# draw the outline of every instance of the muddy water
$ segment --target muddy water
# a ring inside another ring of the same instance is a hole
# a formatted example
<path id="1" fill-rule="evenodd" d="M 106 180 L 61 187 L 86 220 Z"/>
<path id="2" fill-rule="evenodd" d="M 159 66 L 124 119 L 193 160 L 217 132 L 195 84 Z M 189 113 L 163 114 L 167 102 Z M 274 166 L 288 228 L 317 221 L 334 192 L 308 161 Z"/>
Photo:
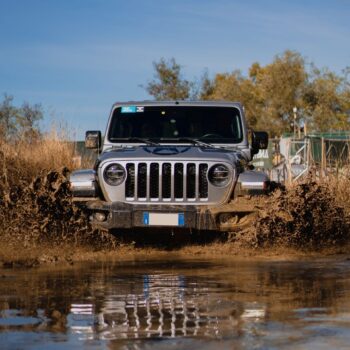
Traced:
<path id="1" fill-rule="evenodd" d="M 170 256 L 168 261 L 146 261 L 91 263 L 64 269 L 0 269 L 0 349 L 7 349 L 166 349 L 305 349 L 349 348 L 350 340 L 350 260 L 343 258 L 307 261 L 248 261 L 186 260 Z"/>

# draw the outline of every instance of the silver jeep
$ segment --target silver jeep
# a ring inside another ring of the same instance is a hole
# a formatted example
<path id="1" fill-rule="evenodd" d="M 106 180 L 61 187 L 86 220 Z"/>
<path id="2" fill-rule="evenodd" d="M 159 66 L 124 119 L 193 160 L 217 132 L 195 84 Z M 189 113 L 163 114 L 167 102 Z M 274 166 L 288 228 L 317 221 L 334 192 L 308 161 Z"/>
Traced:
<path id="1" fill-rule="evenodd" d="M 251 143 L 248 142 L 248 132 L 243 108 L 239 103 L 217 102 L 189 102 L 181 101 L 159 102 L 144 101 L 139 102 L 115 103 L 112 108 L 103 141 L 100 131 L 87 131 L 85 143 L 87 148 L 98 150 L 99 155 L 93 169 L 76 171 L 71 174 L 70 181 L 74 200 L 84 205 L 90 213 L 90 219 L 93 226 L 102 229 L 161 227 L 189 229 L 231 231 L 243 224 L 254 211 L 243 199 L 248 195 L 265 194 L 269 187 L 269 178 L 263 173 L 250 170 L 249 162 L 258 151 L 267 147 L 268 139 L 266 132 L 251 132 Z"/>

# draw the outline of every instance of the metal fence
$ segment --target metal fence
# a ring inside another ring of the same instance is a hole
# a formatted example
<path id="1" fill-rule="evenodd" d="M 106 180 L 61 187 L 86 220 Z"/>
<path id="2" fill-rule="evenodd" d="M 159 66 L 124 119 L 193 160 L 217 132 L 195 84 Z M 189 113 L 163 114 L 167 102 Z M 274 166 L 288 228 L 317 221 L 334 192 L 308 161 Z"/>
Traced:
<path id="1" fill-rule="evenodd" d="M 302 179 L 309 174 L 320 178 L 334 174 L 344 174 L 348 172 L 350 168 L 350 132 L 343 132 L 341 133 L 331 133 L 308 135 L 301 139 L 297 139 L 290 137 L 283 137 L 270 140 L 268 149 L 259 152 L 253 159 L 253 164 L 257 170 L 261 170 L 269 174 L 270 178 L 275 181 L 283 183 L 297 181 Z"/>

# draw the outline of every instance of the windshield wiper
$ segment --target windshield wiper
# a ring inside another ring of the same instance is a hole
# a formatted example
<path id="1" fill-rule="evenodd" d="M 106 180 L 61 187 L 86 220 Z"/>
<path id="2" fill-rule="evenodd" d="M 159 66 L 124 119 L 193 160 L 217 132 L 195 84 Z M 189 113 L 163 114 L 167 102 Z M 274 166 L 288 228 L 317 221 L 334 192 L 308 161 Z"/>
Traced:
<path id="1" fill-rule="evenodd" d="M 195 145 L 206 147 L 217 148 L 221 148 L 223 147 L 213 145 L 209 143 L 204 142 L 197 139 L 188 138 L 184 137 L 180 137 L 182 138 L 177 138 L 176 141 L 185 142 L 189 142 Z"/>
<path id="2" fill-rule="evenodd" d="M 151 146 L 159 146 L 159 144 L 146 138 L 136 137 L 130 137 L 126 138 L 110 138 L 111 141 L 122 141 L 120 142 L 127 140 L 127 141 L 136 142 L 141 142 Z"/>

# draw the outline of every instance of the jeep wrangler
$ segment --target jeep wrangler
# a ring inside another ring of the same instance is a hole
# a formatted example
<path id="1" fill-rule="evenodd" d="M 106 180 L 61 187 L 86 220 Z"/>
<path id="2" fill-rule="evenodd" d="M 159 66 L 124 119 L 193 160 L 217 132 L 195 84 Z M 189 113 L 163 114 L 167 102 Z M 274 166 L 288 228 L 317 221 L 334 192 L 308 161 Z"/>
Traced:
<path id="1" fill-rule="evenodd" d="M 86 148 L 98 150 L 99 155 L 92 169 L 74 171 L 69 178 L 74 200 L 84 205 L 89 213 L 91 223 L 95 228 L 109 230 L 113 229 L 162 228 L 225 231 L 229 232 L 248 224 L 255 208 L 245 198 L 255 195 L 265 194 L 269 189 L 269 178 L 265 173 L 254 171 L 249 163 L 254 155 L 261 149 L 266 149 L 268 144 L 268 133 L 248 131 L 243 107 L 238 103 L 201 101 L 197 102 L 177 101 L 163 102 L 146 101 L 140 102 L 115 103 L 112 108 L 103 140 L 100 131 L 87 131 L 85 142 Z"/>

